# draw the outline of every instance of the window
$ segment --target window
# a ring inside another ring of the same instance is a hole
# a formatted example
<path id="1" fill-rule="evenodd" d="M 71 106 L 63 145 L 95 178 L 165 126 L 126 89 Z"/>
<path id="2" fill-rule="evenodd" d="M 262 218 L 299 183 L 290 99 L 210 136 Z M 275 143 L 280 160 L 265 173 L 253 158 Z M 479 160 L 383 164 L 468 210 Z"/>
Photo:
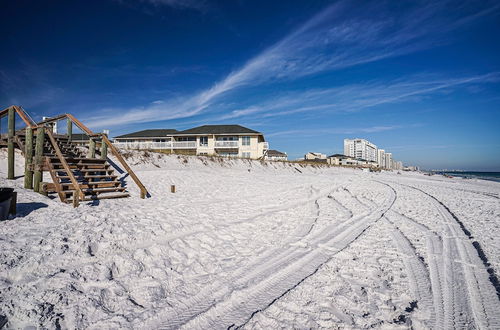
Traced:
<path id="1" fill-rule="evenodd" d="M 238 141 L 238 137 L 236 136 L 219 136 L 215 138 L 217 139 L 215 140 L 220 141 Z"/>
<path id="2" fill-rule="evenodd" d="M 199 140 L 199 145 L 202 146 L 208 146 L 208 136 L 201 136 Z"/>
<path id="3" fill-rule="evenodd" d="M 251 158 L 251 153 L 249 152 L 242 152 L 242 158 Z"/>
<path id="4" fill-rule="evenodd" d="M 242 145 L 245 146 L 250 146 L 250 136 L 243 136 L 242 139 Z"/>

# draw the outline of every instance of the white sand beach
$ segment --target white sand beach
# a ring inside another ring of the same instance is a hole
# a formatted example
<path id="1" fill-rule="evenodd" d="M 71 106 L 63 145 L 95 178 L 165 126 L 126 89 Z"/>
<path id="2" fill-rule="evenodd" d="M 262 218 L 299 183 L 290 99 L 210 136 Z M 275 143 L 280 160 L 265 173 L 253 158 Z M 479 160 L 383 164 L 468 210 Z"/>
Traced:
<path id="1" fill-rule="evenodd" d="M 129 162 L 151 194 L 151 198 L 140 199 L 138 190 L 130 178 L 124 177 L 132 198 L 82 203 L 78 208 L 24 189 L 22 176 L 13 181 L 6 180 L 6 155 L 0 151 L 0 186 L 16 187 L 19 202 L 17 217 L 0 223 L 0 313 L 8 318 L 7 328 L 19 329 L 24 327 L 51 328 L 217 329 L 239 327 L 251 329 L 292 328 L 394 328 L 441 329 L 464 328 L 499 329 L 500 320 L 500 183 L 402 172 L 367 173 L 353 169 L 299 165 L 290 163 L 232 160 L 136 153 Z M 18 157 L 16 175 L 23 174 L 22 160 Z M 172 184 L 176 185 L 176 193 L 169 192 Z"/>

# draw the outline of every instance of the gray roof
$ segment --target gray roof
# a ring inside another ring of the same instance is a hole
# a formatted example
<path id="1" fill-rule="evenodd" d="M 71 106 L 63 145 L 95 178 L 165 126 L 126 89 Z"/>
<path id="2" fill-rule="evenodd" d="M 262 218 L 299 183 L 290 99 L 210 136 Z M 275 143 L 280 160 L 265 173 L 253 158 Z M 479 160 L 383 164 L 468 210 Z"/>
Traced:
<path id="1" fill-rule="evenodd" d="M 174 129 L 147 129 L 149 130 L 144 130 L 127 134 L 119 136 L 114 137 L 117 138 L 135 138 L 164 137 L 172 135 L 176 133 L 178 133 L 178 131 Z"/>
<path id="2" fill-rule="evenodd" d="M 347 156 L 343 154 L 334 154 L 330 156 L 327 157 L 330 158 L 352 158 L 354 157 Z"/>
<path id="3" fill-rule="evenodd" d="M 197 127 L 178 132 L 176 132 L 180 135 L 187 134 L 261 134 L 261 133 L 239 125 L 205 125 Z"/>
<path id="4" fill-rule="evenodd" d="M 270 149 L 271 150 L 268 150 L 266 155 L 269 156 L 287 156 L 287 154 L 279 151 Z"/>

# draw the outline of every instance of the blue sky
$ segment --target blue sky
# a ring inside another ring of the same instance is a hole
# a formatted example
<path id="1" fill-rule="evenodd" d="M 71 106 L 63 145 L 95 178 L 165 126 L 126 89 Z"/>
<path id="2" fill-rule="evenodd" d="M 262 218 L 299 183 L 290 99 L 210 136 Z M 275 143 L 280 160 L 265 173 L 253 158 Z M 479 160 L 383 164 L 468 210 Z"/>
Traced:
<path id="1" fill-rule="evenodd" d="M 344 138 L 367 138 L 406 164 L 414 164 L 427 168 L 454 168 L 476 170 L 500 170 L 500 3 L 496 1 L 229 1 L 167 0 L 35 1 L 1 1 L 0 106 L 21 105 L 36 118 L 71 112 L 95 130 L 109 129 L 112 136 L 146 128 L 171 128 L 182 129 L 205 124 L 240 124 L 263 132 L 273 148 L 287 152 L 291 158 L 299 157 L 310 150 L 329 154 L 342 152 Z"/>

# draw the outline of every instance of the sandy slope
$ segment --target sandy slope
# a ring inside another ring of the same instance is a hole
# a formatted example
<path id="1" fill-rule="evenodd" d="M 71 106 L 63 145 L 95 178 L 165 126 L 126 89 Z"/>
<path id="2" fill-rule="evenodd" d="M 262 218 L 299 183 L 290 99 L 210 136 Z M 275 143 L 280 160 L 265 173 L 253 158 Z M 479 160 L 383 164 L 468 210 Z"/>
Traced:
<path id="1" fill-rule="evenodd" d="M 423 176 L 419 174 L 367 173 L 349 169 L 303 167 L 237 160 L 221 162 L 193 157 L 135 156 L 131 162 L 153 197 L 142 201 L 132 181 L 127 180 L 134 197 L 124 200 L 107 200 L 75 208 L 22 189 L 22 178 L 15 181 L 0 180 L 2 185 L 19 187 L 19 213 L 17 218 L 0 223 L 0 313 L 8 316 L 11 329 L 31 325 L 52 328 L 185 328 L 366 328 L 371 327 L 410 328 L 500 328 L 500 288 L 493 286 L 500 272 L 500 183 Z M 0 152 L 0 176 L 5 177 L 5 154 Z M 169 193 L 171 183 L 177 186 L 177 194 Z"/>

